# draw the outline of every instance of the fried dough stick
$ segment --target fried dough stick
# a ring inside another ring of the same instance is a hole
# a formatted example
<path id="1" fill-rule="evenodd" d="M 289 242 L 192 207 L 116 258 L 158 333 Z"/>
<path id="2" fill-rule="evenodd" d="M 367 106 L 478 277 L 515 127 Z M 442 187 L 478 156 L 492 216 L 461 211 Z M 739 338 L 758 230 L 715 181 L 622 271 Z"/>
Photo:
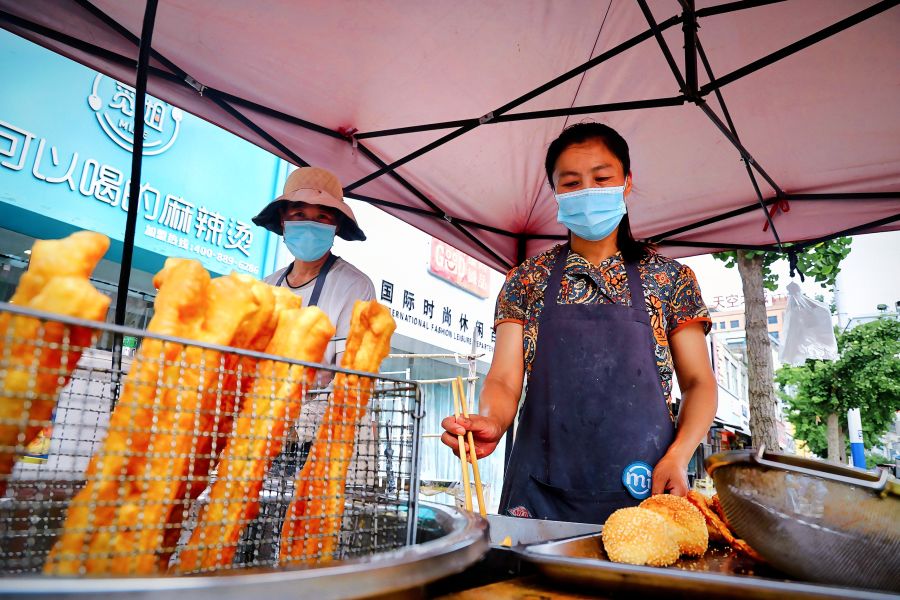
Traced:
<path id="1" fill-rule="evenodd" d="M 38 319 L 4 313 L 0 317 L 0 497 L 5 492 L 6 480 L 14 465 L 17 445 L 25 446 L 33 439 L 51 417 L 59 391 L 66 385 L 81 356 L 83 348 L 92 345 L 93 331 L 82 327 L 70 327 L 54 322 L 41 323 Z M 11 301 L 21 306 L 83 319 L 101 321 L 105 318 L 111 299 L 96 290 L 89 282 L 89 276 L 109 246 L 109 239 L 102 234 L 84 231 L 60 240 L 39 240 L 34 243 L 28 270 L 23 274 Z M 56 344 L 68 344 L 65 351 Z"/>
<path id="2" fill-rule="evenodd" d="M 22 274 L 16 290 L 9 302 L 25 306 L 30 300 L 39 294 L 50 279 L 57 277 L 73 276 L 87 281 L 94 269 L 109 247 L 109 240 L 104 234 L 88 231 L 79 231 L 65 238 L 54 240 L 36 240 L 32 247 L 32 252 L 27 271 Z"/>
<path id="3" fill-rule="evenodd" d="M 97 532 L 90 547 L 89 569 L 93 572 L 115 574 L 153 574 L 157 568 L 157 552 L 161 550 L 164 530 L 181 484 L 191 475 L 200 440 L 208 440 L 213 428 L 219 396 L 218 391 L 225 377 L 227 363 L 237 363 L 236 355 L 189 345 L 180 358 L 182 368 L 176 385 L 165 390 L 150 442 L 144 467 L 135 481 L 131 483 L 110 527 Z M 249 286 L 235 276 L 213 279 L 207 289 L 206 309 L 202 324 L 191 337 L 200 342 L 218 345 L 229 345 L 245 321 L 253 322 L 259 307 Z"/>
<path id="4" fill-rule="evenodd" d="M 195 499 L 205 489 L 209 470 L 224 446 L 231 432 L 234 418 L 240 413 L 242 400 L 251 388 L 255 378 L 258 359 L 250 357 L 231 355 L 226 366 L 221 402 L 212 434 L 201 439 L 197 452 L 198 459 L 195 463 L 193 480 L 189 486 L 182 486 L 182 493 L 177 497 Z M 260 309 L 251 320 L 241 324 L 232 342 L 233 347 L 260 352 L 265 351 L 273 336 L 282 311 L 301 308 L 302 298 L 285 288 L 277 288 L 241 274 L 242 279 L 246 277 Z"/>
<path id="5" fill-rule="evenodd" d="M 175 498 L 182 500 L 170 511 L 159 556 L 158 570 L 165 571 L 181 534 L 181 527 L 191 508 L 192 501 L 196 499 L 208 485 L 211 466 L 215 463 L 231 432 L 234 418 L 241 411 L 241 402 L 251 387 L 254 380 L 258 359 L 246 356 L 228 355 L 226 359 L 225 374 L 221 397 L 217 397 L 219 405 L 208 433 L 198 439 L 192 473 L 182 481 Z M 301 298 L 286 288 L 276 288 L 246 275 L 234 275 L 248 285 L 259 307 L 252 317 L 241 323 L 231 343 L 233 347 L 260 352 L 264 352 L 273 335 L 282 311 L 301 308 Z"/>
<path id="6" fill-rule="evenodd" d="M 700 510 L 704 517 L 710 530 L 710 539 L 715 540 L 722 539 L 733 548 L 751 558 L 760 562 L 766 562 L 764 558 L 759 554 L 743 539 L 736 538 L 725 523 L 710 506 L 710 501 L 703 495 L 693 490 L 688 492 L 686 498 Z"/>
<path id="7" fill-rule="evenodd" d="M 309 560 L 317 555 L 322 563 L 331 560 L 338 540 L 344 509 L 344 488 L 354 446 L 356 428 L 365 411 L 374 383 L 372 379 L 338 373 L 334 380 L 334 393 L 318 431 L 309 458 L 297 479 L 295 489 L 295 500 L 291 503 L 282 529 L 280 554 L 283 564 Z M 391 337 L 396 325 L 387 308 L 374 301 L 363 302 L 357 301 L 354 306 L 346 347 L 341 364 L 346 369 L 375 373 L 389 352 Z"/>
<path id="8" fill-rule="evenodd" d="M 255 517 L 259 510 L 258 498 L 266 472 L 282 447 L 285 429 L 299 417 L 302 390 L 314 380 L 315 370 L 278 361 L 264 361 L 259 364 L 259 373 L 235 423 L 233 431 L 220 457 L 216 481 L 212 486 L 208 503 L 202 508 L 189 543 L 181 553 L 176 568 L 182 572 L 212 569 L 231 564 L 244 525 Z M 265 352 L 307 362 L 321 362 L 327 346 L 336 331 L 327 316 L 317 306 L 283 311 L 278 326 Z"/>
<path id="9" fill-rule="evenodd" d="M 72 575 L 88 572 L 85 554 L 91 542 L 92 532 L 109 525 L 126 490 L 122 483 L 142 473 L 154 418 L 160 411 L 157 395 L 157 381 L 170 385 L 177 382 L 179 367 L 175 362 L 183 350 L 183 345 L 145 338 L 135 357 L 116 406 L 110 417 L 108 433 L 101 448 L 92 457 L 86 473 L 87 483 L 72 500 L 61 535 L 50 554 L 44 568 L 46 573 Z M 210 281 L 209 273 L 196 261 L 170 258 L 153 280 L 158 292 L 154 305 L 156 311 L 147 328 L 150 333 L 190 338 L 201 323 L 205 311 L 206 291 Z"/>

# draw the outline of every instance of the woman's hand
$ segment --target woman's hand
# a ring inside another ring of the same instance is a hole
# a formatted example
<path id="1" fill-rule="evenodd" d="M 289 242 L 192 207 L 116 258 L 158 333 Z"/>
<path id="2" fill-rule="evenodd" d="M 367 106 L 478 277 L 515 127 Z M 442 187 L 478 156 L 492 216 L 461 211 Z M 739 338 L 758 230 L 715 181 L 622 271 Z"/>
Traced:
<path id="1" fill-rule="evenodd" d="M 458 435 L 466 435 L 466 431 L 471 431 L 475 445 L 476 457 L 480 459 L 490 455 L 496 448 L 505 430 L 496 419 L 472 413 L 468 418 L 448 416 L 440 424 L 445 430 L 441 437 L 441 441 L 456 452 L 459 450 Z"/>
<path id="2" fill-rule="evenodd" d="M 689 490 L 687 474 L 687 462 L 667 454 L 662 457 L 653 469 L 651 495 L 668 493 L 679 496 L 685 496 Z"/>
<path id="3" fill-rule="evenodd" d="M 523 325 L 513 322 L 506 322 L 496 326 L 496 340 L 493 359 L 478 402 L 480 414 L 470 414 L 468 418 L 448 416 L 440 423 L 445 432 L 440 436 L 443 443 L 458 453 L 458 435 L 464 435 L 471 430 L 475 444 L 477 458 L 483 458 L 493 452 L 503 435 L 513 422 L 521 394 L 524 374 Z"/>

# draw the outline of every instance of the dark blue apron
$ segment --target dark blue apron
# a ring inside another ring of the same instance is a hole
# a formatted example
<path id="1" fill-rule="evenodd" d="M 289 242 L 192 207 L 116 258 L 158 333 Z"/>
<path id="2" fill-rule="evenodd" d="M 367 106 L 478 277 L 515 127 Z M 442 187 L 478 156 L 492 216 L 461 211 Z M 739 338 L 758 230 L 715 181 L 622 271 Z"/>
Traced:
<path id="1" fill-rule="evenodd" d="M 534 361 L 505 478 L 500 503 L 501 514 L 586 523 L 603 523 L 614 510 L 639 503 L 622 484 L 623 470 L 637 460 L 654 467 L 674 440 L 674 426 L 662 391 L 654 351 L 654 339 L 637 265 L 627 261 L 625 265 L 631 297 L 631 306 L 615 304 L 559 304 L 557 300 L 570 247 L 565 246 L 550 272 L 539 322 Z"/>
<path id="2" fill-rule="evenodd" d="M 331 253 L 326 260 L 316 277 L 316 281 L 307 306 L 317 306 L 327 275 L 330 270 L 335 263 L 338 257 Z M 285 270 L 276 282 L 275 287 L 280 287 L 285 280 L 287 276 L 293 269 L 293 261 Z"/>

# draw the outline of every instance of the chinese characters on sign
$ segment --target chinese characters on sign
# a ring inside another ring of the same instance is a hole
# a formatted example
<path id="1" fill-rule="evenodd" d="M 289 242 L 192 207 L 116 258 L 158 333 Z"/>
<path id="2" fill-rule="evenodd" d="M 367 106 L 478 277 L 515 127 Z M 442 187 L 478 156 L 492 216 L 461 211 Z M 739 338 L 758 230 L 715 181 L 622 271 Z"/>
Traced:
<path id="1" fill-rule="evenodd" d="M 145 182 L 141 186 L 139 211 L 146 223 L 142 233 L 146 237 L 216 261 L 221 264 L 253 274 L 259 275 L 259 266 L 246 258 L 250 256 L 254 235 L 250 224 L 224 215 L 201 204 L 197 204 L 177 195 L 164 193 Z M 33 177 L 48 184 L 67 186 L 70 191 L 103 204 L 110 210 L 118 208 L 122 217 L 128 209 L 130 181 L 122 170 L 91 158 L 82 159 L 78 152 L 64 153 L 34 133 L 0 120 L 0 168 L 23 172 L 29 167 Z"/>
<path id="2" fill-rule="evenodd" d="M 489 294 L 489 270 L 487 266 L 453 247 L 433 237 L 431 243 L 431 256 L 429 270 L 431 274 L 483 299 L 487 298 Z"/>
<path id="3" fill-rule="evenodd" d="M 382 279 L 380 289 L 380 300 L 391 308 L 392 315 L 395 319 L 449 338 L 455 341 L 471 345 L 474 334 L 478 348 L 491 350 L 495 340 L 495 333 L 491 327 L 490 344 L 484 339 L 485 333 L 484 321 L 478 320 L 472 327 L 469 316 L 466 312 L 459 311 L 454 321 L 454 307 L 444 305 L 438 313 L 439 319 L 435 317 L 435 300 L 428 298 L 420 297 L 421 311 L 416 311 L 416 291 L 404 289 L 401 296 L 398 288 L 397 295 L 397 303 L 401 305 L 399 309 L 394 307 L 394 283 Z"/>
<path id="4" fill-rule="evenodd" d="M 713 310 L 726 311 L 738 308 L 743 307 L 744 303 L 743 296 L 732 294 L 723 296 L 721 295 L 714 296 L 711 302 L 708 303 L 708 309 Z M 765 304 L 769 306 L 781 300 L 785 300 L 787 296 L 781 295 L 774 295 L 767 292 L 764 294 L 765 300 Z"/>

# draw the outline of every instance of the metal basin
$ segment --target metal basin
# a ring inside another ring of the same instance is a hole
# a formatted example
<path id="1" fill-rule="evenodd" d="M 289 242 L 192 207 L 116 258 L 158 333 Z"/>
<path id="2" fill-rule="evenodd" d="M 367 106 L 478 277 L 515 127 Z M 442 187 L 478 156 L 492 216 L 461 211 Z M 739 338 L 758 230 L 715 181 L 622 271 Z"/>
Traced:
<path id="1" fill-rule="evenodd" d="M 148 578 L 114 578 L 8 577 L 0 579 L 1 597 L 11 599 L 78 598 L 178 600 L 195 599 L 225 600 L 258 597 L 268 600 L 276 598 L 314 598 L 324 600 L 344 598 L 361 598 L 396 594 L 462 571 L 482 557 L 488 549 L 488 523 L 476 515 L 442 505 L 420 504 L 417 515 L 417 544 L 363 558 L 348 559 L 330 566 L 293 570 L 247 570 L 215 576 L 156 577 Z"/>

